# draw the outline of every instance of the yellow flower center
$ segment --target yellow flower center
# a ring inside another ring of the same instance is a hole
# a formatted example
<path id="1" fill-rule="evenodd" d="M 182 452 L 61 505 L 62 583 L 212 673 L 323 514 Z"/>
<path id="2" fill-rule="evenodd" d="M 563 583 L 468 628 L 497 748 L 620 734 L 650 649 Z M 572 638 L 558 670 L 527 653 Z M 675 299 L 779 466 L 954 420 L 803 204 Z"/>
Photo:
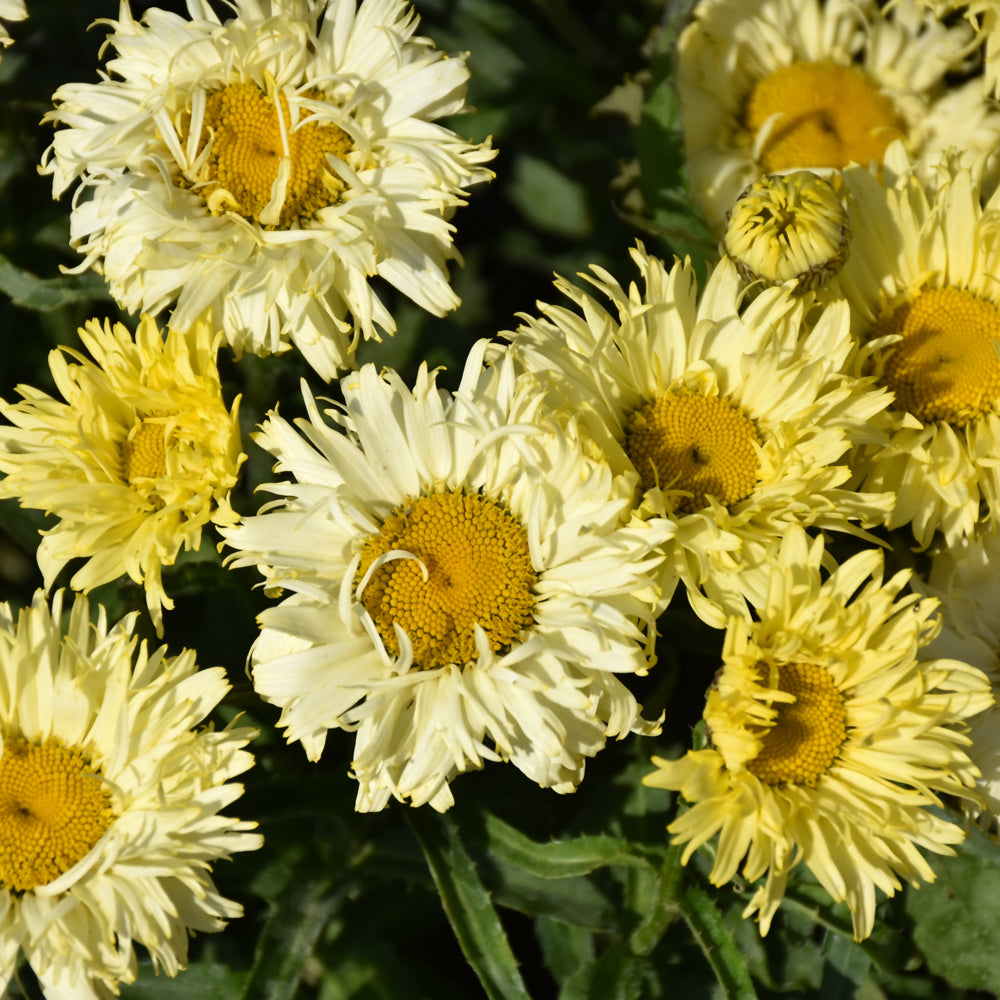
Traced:
<path id="1" fill-rule="evenodd" d="M 783 175 L 769 175 L 752 182 L 743 192 L 728 214 L 723 246 L 745 280 L 774 284 L 794 279 L 803 288 L 811 287 L 836 273 L 846 258 L 850 230 L 846 212 L 834 184 L 811 172 L 802 170 Z"/>
<path id="2" fill-rule="evenodd" d="M 983 414 L 997 410 L 1000 393 L 1000 309 L 963 289 L 946 287 L 926 289 L 879 320 L 871 337 L 900 333 L 903 339 L 889 347 L 881 378 L 883 384 L 895 393 L 895 409 L 909 412 L 923 422 L 943 421 L 960 428 Z"/>
<path id="3" fill-rule="evenodd" d="M 891 102 L 859 67 L 839 65 L 830 61 L 792 63 L 773 72 L 756 83 L 747 101 L 744 118 L 746 127 L 755 138 L 756 157 L 767 173 L 799 167 L 842 168 L 851 161 L 867 166 L 872 161 L 881 162 L 886 148 L 893 139 L 904 137 L 900 120 Z"/>
<path id="4" fill-rule="evenodd" d="M 255 83 L 233 83 L 207 96 L 204 124 L 213 143 L 206 165 L 208 183 L 199 188 L 213 212 L 233 211 L 259 224 L 284 228 L 314 216 L 319 210 L 336 202 L 344 183 L 328 168 L 327 153 L 341 158 L 351 149 L 351 139 L 342 129 L 330 123 L 310 122 L 293 127 L 286 95 L 263 92 Z M 289 166 L 278 184 L 282 162 L 287 160 Z"/>
<path id="5" fill-rule="evenodd" d="M 726 397 L 712 397 L 684 391 L 669 391 L 631 414 L 626 429 L 626 449 L 641 478 L 643 489 L 659 488 L 686 492 L 691 495 L 675 501 L 676 510 L 689 513 L 704 509 L 710 496 L 728 508 L 748 496 L 755 488 L 760 462 L 755 446 L 762 441 L 753 421 L 745 415 Z"/>
<path id="6" fill-rule="evenodd" d="M 844 698 L 827 670 L 821 666 L 807 663 L 791 663 L 778 667 L 779 689 L 795 696 L 795 702 L 780 703 L 776 706 L 777 716 L 772 725 L 762 734 L 762 747 L 757 756 L 747 764 L 748 770 L 767 785 L 793 784 L 812 787 L 834 762 L 846 737 L 846 710 Z M 761 665 L 762 674 L 767 669 Z"/>
<path id="7" fill-rule="evenodd" d="M 23 892 L 51 882 L 87 855 L 114 819 L 109 791 L 99 778 L 99 773 L 83 752 L 50 739 L 37 743 L 18 738 L 5 741 L 0 762 L 0 883 L 10 891 Z"/>
<path id="8" fill-rule="evenodd" d="M 482 627 L 494 653 L 509 645 L 533 619 L 535 574 L 524 527 L 502 505 L 481 496 L 458 491 L 428 495 L 407 502 L 387 517 L 379 534 L 369 536 L 362 545 L 357 584 L 362 585 L 360 599 L 372 618 L 387 650 L 394 656 L 400 654 L 394 624 L 404 629 L 412 644 L 414 664 L 426 669 L 452 663 L 463 664 L 476 659 L 475 625 Z M 398 553 L 410 553 L 414 558 L 400 557 Z"/>
<path id="9" fill-rule="evenodd" d="M 145 419 L 140 419 L 122 445 L 122 460 L 123 478 L 130 486 L 135 485 L 136 481 L 146 479 L 157 480 L 166 475 L 166 445 L 165 428 L 162 422 Z"/>

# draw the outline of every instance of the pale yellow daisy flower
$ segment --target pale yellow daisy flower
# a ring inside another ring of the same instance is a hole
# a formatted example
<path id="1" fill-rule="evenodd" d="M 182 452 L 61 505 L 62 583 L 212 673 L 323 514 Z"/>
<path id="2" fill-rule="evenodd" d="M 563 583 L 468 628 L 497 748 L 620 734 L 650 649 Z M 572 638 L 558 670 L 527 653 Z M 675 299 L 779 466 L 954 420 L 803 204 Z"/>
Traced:
<path id="1" fill-rule="evenodd" d="M 343 429 L 330 425 L 305 389 L 308 415 L 294 426 L 272 413 L 256 440 L 278 460 L 274 470 L 294 477 L 264 486 L 279 498 L 223 535 L 236 551 L 233 563 L 258 566 L 270 590 L 291 595 L 259 616 L 262 629 L 250 655 L 254 687 L 265 700 L 280 706 L 286 740 L 301 742 L 310 760 L 319 759 L 331 728 L 356 733 L 352 773 L 358 782 L 357 809 L 378 811 L 392 798 L 445 811 L 453 802 L 451 781 L 489 761 L 508 761 L 541 786 L 571 793 L 583 777 L 585 762 L 610 739 L 657 731 L 622 680 L 650 667 L 658 546 L 669 530 L 630 519 L 636 477 L 614 476 L 605 463 L 589 457 L 572 423 L 550 423 L 529 380 L 515 381 L 509 359 L 484 369 L 482 343 L 472 353 L 456 393 L 439 390 L 424 366 L 411 392 L 391 370 L 379 375 L 372 364 L 342 380 L 345 412 L 326 411 Z"/>
<path id="2" fill-rule="evenodd" d="M 181 551 L 198 549 L 204 525 L 231 523 L 237 518 L 228 501 L 245 456 L 241 451 L 237 399 L 229 410 L 223 401 L 215 359 L 219 341 L 202 321 L 185 334 L 170 329 L 163 337 L 154 320 L 144 316 L 134 339 L 124 325 L 90 321 L 79 333 L 91 358 L 65 347 L 50 353 L 50 369 L 62 401 L 30 386 L 18 386 L 21 402 L 0 401 L 0 412 L 13 426 L 0 426 L 0 497 L 17 497 L 23 507 L 44 510 L 58 520 L 45 530 L 36 556 L 48 589 L 65 566 L 78 557 L 87 561 L 71 577 L 72 588 L 87 592 L 124 574 L 145 588 L 147 605 L 158 634 L 162 635 L 162 609 L 174 607 L 162 584 L 162 567 L 173 564 Z"/>
<path id="3" fill-rule="evenodd" d="M 24 0 L 0 0 L 0 51 L 4 47 L 9 46 L 13 40 L 2 21 L 19 21 L 28 18 L 27 9 Z"/>
<path id="4" fill-rule="evenodd" d="M 865 381 L 840 374 L 854 350 L 845 303 L 833 303 L 810 328 L 805 321 L 814 301 L 784 285 L 765 289 L 749 305 L 742 302 L 741 283 L 735 266 L 726 259 L 714 270 L 699 301 L 691 263 L 677 261 L 671 269 L 639 247 L 631 253 L 645 286 L 624 288 L 599 267 L 589 279 L 611 307 L 561 278 L 555 284 L 575 308 L 540 303 L 541 316 L 524 315 L 510 347 L 519 364 L 549 385 L 553 402 L 572 410 L 601 447 L 616 471 L 640 475 L 642 515 L 673 525 L 660 575 L 664 603 L 682 580 L 695 613 L 708 623 L 721 628 L 729 614 L 747 615 L 764 593 L 772 550 L 793 524 L 848 531 L 883 520 L 892 503 L 891 495 L 862 495 L 844 488 L 852 473 L 845 459 L 855 441 L 867 439 L 869 419 L 888 404 L 888 395 Z"/>
<path id="5" fill-rule="evenodd" d="M 92 624 L 86 597 L 76 596 L 62 631 L 63 597 L 59 590 L 49 606 L 40 591 L 30 607 L 16 613 L 5 603 L 0 609 L 0 985 L 9 982 L 23 953 L 48 1000 L 109 1000 L 137 974 L 136 943 L 146 950 L 157 968 L 172 976 L 186 965 L 189 933 L 216 931 L 243 912 L 239 904 L 220 896 L 211 877 L 211 864 L 238 851 L 258 849 L 262 841 L 252 830 L 256 825 L 220 814 L 243 793 L 241 784 L 229 781 L 254 763 L 244 746 L 254 734 L 250 729 L 196 729 L 229 689 L 223 668 L 198 669 L 192 650 L 169 657 L 162 646 L 151 654 L 133 636 L 136 613 L 109 628 L 103 607 Z"/>
<path id="6" fill-rule="evenodd" d="M 720 228 L 726 212 L 746 185 L 761 175 L 802 168 L 837 170 L 850 163 L 880 162 L 890 141 L 900 138 L 916 161 L 926 168 L 948 147 L 963 149 L 970 163 L 991 155 L 1000 143 L 1000 113 L 984 96 L 978 79 L 952 86 L 946 76 L 965 62 L 974 33 L 963 21 L 946 26 L 908 1 L 884 10 L 871 0 L 702 0 L 679 40 L 676 78 L 691 186 L 711 226 Z"/>
<path id="7" fill-rule="evenodd" d="M 652 758 L 658 769 L 644 779 L 646 785 L 678 791 L 692 805 L 669 826 L 674 843 L 685 844 L 684 864 L 701 844 L 720 834 L 709 880 L 718 886 L 729 882 L 739 870 L 751 882 L 762 878 L 743 915 L 756 914 L 765 934 L 783 897 L 789 873 L 800 862 L 807 866 L 834 900 L 848 903 L 857 941 L 869 936 L 873 927 L 877 889 L 892 896 L 904 880 L 917 887 L 935 875 L 918 848 L 949 855 L 966 834 L 937 811 L 946 796 L 975 800 L 976 767 L 969 758 L 965 721 L 992 705 L 989 681 L 980 671 L 961 661 L 919 658 L 921 649 L 936 633 L 936 600 L 900 595 L 909 574 L 903 571 L 883 583 L 881 550 L 862 551 L 822 580 L 823 540 L 809 541 L 801 530 L 792 530 L 783 542 L 757 622 L 732 617 L 728 623 L 721 669 L 709 691 L 704 716 L 711 745 L 674 761 Z"/>
<path id="8" fill-rule="evenodd" d="M 933 11 L 935 16 L 940 19 L 953 12 L 960 12 L 970 23 L 983 41 L 983 80 L 985 93 L 996 95 L 1000 90 L 1000 8 L 995 0 L 915 0 L 920 6 Z"/>
<path id="9" fill-rule="evenodd" d="M 927 650 L 930 654 L 961 659 L 979 668 L 991 678 L 995 698 L 1000 697 L 1000 535 L 993 533 L 965 538 L 954 549 L 942 551 L 934 557 L 928 581 L 920 589 L 941 601 L 942 631 Z M 978 783 L 985 800 L 985 810 L 972 810 L 980 824 L 995 836 L 1000 834 L 1000 712 L 995 706 L 974 720 L 970 733 L 972 744 L 968 752 L 982 773 Z"/>
<path id="10" fill-rule="evenodd" d="M 189 19 L 152 7 L 137 22 L 123 3 L 105 46 L 114 53 L 98 84 L 65 84 L 54 94 L 54 141 L 42 159 L 57 196 L 79 179 L 71 220 L 71 241 L 105 277 L 116 300 L 128 310 L 156 314 L 175 303 L 170 325 L 185 330 L 206 310 L 234 348 L 267 355 L 295 346 L 324 379 L 351 364 L 357 340 L 395 331 L 394 320 L 369 281 L 376 275 L 437 316 L 460 304 L 448 281 L 447 262 L 458 257 L 449 220 L 470 185 L 491 179 L 489 143 L 469 144 L 434 120 L 463 110 L 467 71 L 464 55 L 447 56 L 415 33 L 418 18 L 402 0 L 233 0 L 231 17 L 223 22 L 207 0 L 188 0 Z"/>
<path id="11" fill-rule="evenodd" d="M 982 521 L 995 525 L 1000 503 L 1000 332 L 1000 246 L 996 194 L 983 209 L 975 177 L 953 157 L 943 161 L 929 184 L 916 179 L 898 145 L 888 154 L 884 184 L 859 167 L 843 174 L 853 232 L 851 255 L 838 277 L 839 288 L 851 306 L 853 330 L 863 345 L 861 371 L 872 374 L 895 395 L 892 405 L 873 423 L 887 435 L 887 442 L 862 448 L 851 459 L 863 488 L 896 492 L 898 499 L 886 523 L 890 529 L 909 525 L 919 546 L 928 547 L 939 530 L 949 547 L 973 532 Z"/>

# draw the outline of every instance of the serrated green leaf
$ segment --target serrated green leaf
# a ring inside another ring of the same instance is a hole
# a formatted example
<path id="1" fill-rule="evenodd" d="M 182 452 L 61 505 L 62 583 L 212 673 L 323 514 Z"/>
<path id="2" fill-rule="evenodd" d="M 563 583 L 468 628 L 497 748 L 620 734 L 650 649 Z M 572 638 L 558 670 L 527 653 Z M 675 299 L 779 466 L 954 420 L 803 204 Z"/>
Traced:
<path id="1" fill-rule="evenodd" d="M 757 995 L 748 971 L 746 961 L 738 949 L 728 928 L 710 896 L 700 888 L 691 888 L 680 897 L 680 907 L 687 923 L 713 970 L 727 997 L 733 1000 L 754 1000 Z"/>
<path id="2" fill-rule="evenodd" d="M 497 904 L 534 916 L 545 915 L 577 925 L 590 931 L 614 932 L 619 929 L 621 915 L 619 906 L 600 890 L 591 879 L 584 876 L 556 879 L 542 879 L 525 869 L 486 858 L 483 863 L 483 877 Z"/>
<path id="3" fill-rule="evenodd" d="M 484 817 L 485 845 L 495 858 L 507 864 L 522 868 L 541 878 L 558 879 L 588 874 L 597 869 L 612 865 L 622 865 L 648 867 L 648 862 L 632 853 L 626 841 L 610 835 L 593 835 L 553 840 L 544 844 L 533 840 L 495 816 L 485 813 Z"/>
<path id="4" fill-rule="evenodd" d="M 675 918 L 680 914 L 677 898 L 681 885 L 681 859 L 683 852 L 679 845 L 672 845 L 668 851 L 655 884 L 655 894 L 638 925 L 631 934 L 629 942 L 632 952 L 638 955 L 647 955 L 651 953 Z"/>
<path id="5" fill-rule="evenodd" d="M 981 831 L 974 829 L 953 858 L 935 858 L 933 863 L 938 879 L 906 894 L 906 911 L 914 923 L 914 939 L 924 955 L 930 969 L 957 988 L 997 990 L 1000 981 L 1000 849 Z"/>
<path id="6" fill-rule="evenodd" d="M 452 822 L 444 817 L 429 814 L 427 810 L 407 812 L 407 819 L 423 851 L 446 913 L 465 957 L 478 977 L 490 1000 L 529 1000 L 526 988 L 498 915 L 471 859 L 465 849 Z"/>

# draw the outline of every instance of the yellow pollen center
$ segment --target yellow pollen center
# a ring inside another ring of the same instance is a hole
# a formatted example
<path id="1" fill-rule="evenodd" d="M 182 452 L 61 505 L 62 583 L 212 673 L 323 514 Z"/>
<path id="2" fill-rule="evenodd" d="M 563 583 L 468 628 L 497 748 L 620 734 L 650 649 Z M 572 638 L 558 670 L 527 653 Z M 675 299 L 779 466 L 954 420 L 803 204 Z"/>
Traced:
<path id="1" fill-rule="evenodd" d="M 797 62 L 777 70 L 757 82 L 747 100 L 744 117 L 746 127 L 755 138 L 758 160 L 766 172 L 773 172 L 795 168 L 841 168 L 852 161 L 866 166 L 872 161 L 881 163 L 886 148 L 893 139 L 905 137 L 900 120 L 891 102 L 859 67 L 841 65 L 828 61 Z M 758 134 L 765 123 L 769 130 L 765 135 Z"/>
<path id="2" fill-rule="evenodd" d="M 206 165 L 208 183 L 198 188 L 214 213 L 230 210 L 260 224 L 285 228 L 314 216 L 319 210 L 336 202 L 344 185 L 330 169 L 326 154 L 343 157 L 353 146 L 347 133 L 332 123 L 308 122 L 293 127 L 286 95 L 268 94 L 252 83 L 234 83 L 207 96 L 203 127 L 214 140 Z M 291 165 L 284 191 L 275 190 L 281 164 L 286 157 Z M 309 92 L 306 96 L 314 99 L 320 95 Z"/>
<path id="3" fill-rule="evenodd" d="M 122 445 L 122 459 L 123 477 L 130 486 L 138 479 L 159 479 L 166 475 L 166 444 L 164 423 L 142 419 L 136 425 L 131 435 Z"/>
<path id="4" fill-rule="evenodd" d="M 17 738 L 5 742 L 0 760 L 0 883 L 10 891 L 23 892 L 51 882 L 87 855 L 114 819 L 109 791 L 99 778 L 99 773 L 81 750 L 61 745 L 52 738 L 39 743 Z"/>
<path id="5" fill-rule="evenodd" d="M 417 558 L 389 558 L 371 574 L 359 597 L 372 618 L 387 650 L 394 656 L 400 654 L 394 624 L 405 630 L 413 647 L 413 662 L 424 669 L 452 663 L 463 664 L 476 659 L 475 626 L 481 626 L 494 653 L 511 644 L 522 630 L 532 623 L 536 574 L 531 561 L 527 535 L 520 522 L 500 504 L 478 495 L 455 492 L 429 495 L 408 501 L 386 518 L 379 534 L 369 536 L 363 543 L 357 581 L 360 585 L 377 559 L 394 550 L 411 554 Z"/>
<path id="6" fill-rule="evenodd" d="M 725 506 L 730 507 L 747 497 L 755 488 L 760 461 L 754 446 L 762 441 L 753 421 L 745 415 L 726 397 L 710 397 L 691 392 L 670 391 L 632 413 L 626 427 L 626 450 L 640 475 L 643 489 L 648 490 L 657 486 L 664 490 L 683 491 L 691 495 L 674 500 L 677 511 L 689 513 L 704 509 L 709 495 Z"/>
<path id="7" fill-rule="evenodd" d="M 943 421 L 960 428 L 985 413 L 997 411 L 1000 395 L 1000 309 L 963 289 L 946 287 L 925 290 L 910 301 L 899 306 L 879 321 L 871 337 L 900 333 L 902 339 L 889 347 L 881 378 L 882 383 L 896 394 L 894 408 L 909 412 L 923 422 Z"/>
<path id="8" fill-rule="evenodd" d="M 761 751 L 747 764 L 748 770 L 767 785 L 791 784 L 812 787 L 822 775 L 826 773 L 836 759 L 847 734 L 845 701 L 828 671 L 821 666 L 807 663 L 790 663 L 778 667 L 780 690 L 795 696 L 795 702 L 776 704 L 777 716 L 770 728 L 763 731 Z"/>

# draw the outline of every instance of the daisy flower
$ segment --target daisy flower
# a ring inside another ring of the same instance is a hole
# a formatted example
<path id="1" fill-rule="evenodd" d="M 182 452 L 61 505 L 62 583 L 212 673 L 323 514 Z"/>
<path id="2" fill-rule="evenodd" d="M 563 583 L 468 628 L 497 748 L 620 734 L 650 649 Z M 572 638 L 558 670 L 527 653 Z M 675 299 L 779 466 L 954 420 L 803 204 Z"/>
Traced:
<path id="1" fill-rule="evenodd" d="M 687 260 L 669 269 L 639 246 L 631 252 L 645 285 L 624 290 L 607 272 L 595 267 L 590 282 L 610 303 L 610 307 L 561 278 L 555 284 L 574 306 L 539 304 L 541 316 L 522 315 L 510 349 L 521 365 L 551 386 L 552 403 L 570 408 L 600 444 L 616 472 L 638 474 L 642 486 L 642 515 L 672 524 L 660 578 L 665 602 L 682 580 L 695 613 L 717 628 L 732 614 L 750 615 L 750 606 L 763 598 L 769 559 L 778 540 L 794 523 L 841 531 L 882 521 L 891 504 L 891 495 L 862 495 L 842 488 L 852 474 L 845 461 L 854 441 L 867 439 L 869 421 L 889 400 L 866 381 L 839 374 L 853 352 L 846 305 L 837 302 L 825 310 L 811 329 L 803 324 L 813 301 L 783 286 L 765 289 L 744 309 L 736 267 L 726 259 L 715 269 L 698 302 L 694 269 Z"/>
<path id="2" fill-rule="evenodd" d="M 617 675 L 645 674 L 651 662 L 651 632 L 657 593 L 652 578 L 665 530 L 629 520 L 636 483 L 590 457 L 571 423 L 549 423 L 530 380 L 515 381 L 509 359 L 484 369 L 482 343 L 471 354 L 459 388 L 453 395 L 437 388 L 434 375 L 423 367 L 411 392 L 391 370 L 379 375 L 371 364 L 343 380 L 344 412 L 326 411 L 344 430 L 328 423 L 303 385 L 309 415 L 294 426 L 272 413 L 255 439 L 278 460 L 274 470 L 294 477 L 263 487 L 278 496 L 261 513 L 223 531 L 238 565 L 258 565 L 271 591 L 291 595 L 260 615 L 261 633 L 251 653 L 253 683 L 260 696 L 283 709 L 278 725 L 316 761 L 332 727 L 356 732 L 352 772 L 358 782 L 357 809 L 381 810 L 390 797 L 443 811 L 452 804 L 451 779 L 488 761 L 508 761 L 541 786 L 571 793 L 583 776 L 585 759 L 597 753 L 608 738 L 658 731 Z"/>
<path id="3" fill-rule="evenodd" d="M 843 173 L 853 232 L 850 258 L 838 276 L 839 288 L 851 306 L 853 330 L 865 348 L 857 357 L 894 396 L 893 404 L 875 421 L 888 440 L 859 449 L 852 463 L 864 488 L 896 492 L 898 499 L 886 523 L 890 529 L 910 525 L 918 546 L 927 547 L 939 530 L 949 547 L 974 531 L 982 520 L 994 525 L 1000 500 L 1000 360 L 996 348 L 1000 331 L 1000 296 L 995 275 L 1000 272 L 1000 243 L 997 239 L 997 194 L 982 208 L 976 178 L 952 156 L 943 160 L 931 182 L 924 184 L 914 175 L 897 145 L 887 159 L 883 184 L 863 168 L 854 168 Z"/>
<path id="4" fill-rule="evenodd" d="M 493 177 L 483 165 L 495 155 L 488 144 L 467 144 L 434 119 L 462 111 L 468 72 L 463 55 L 448 57 L 416 34 L 417 16 L 400 0 L 233 0 L 234 16 L 223 22 L 207 0 L 187 0 L 190 19 L 153 7 L 137 22 L 123 3 L 105 46 L 115 53 L 97 84 L 65 84 L 54 95 L 55 110 L 46 117 L 58 127 L 42 162 L 57 197 L 79 179 L 71 220 L 71 241 L 106 278 L 117 301 L 128 310 L 157 314 L 176 301 L 170 324 L 185 331 L 205 310 L 236 351 L 269 354 L 296 346 L 323 379 L 350 365 L 357 338 L 394 332 L 394 321 L 369 281 L 376 275 L 437 316 L 460 304 L 448 281 L 446 261 L 457 257 L 449 219 L 470 185 Z"/>
<path id="5" fill-rule="evenodd" d="M 10 36 L 3 21 L 19 21 L 27 18 L 27 9 L 24 0 L 0 0 L 0 49 L 11 44 L 13 40 Z"/>
<path id="6" fill-rule="evenodd" d="M 880 162 L 890 141 L 901 138 L 912 156 L 924 166 L 937 160 L 942 150 L 953 146 L 967 151 L 970 162 L 986 157 L 1000 144 L 1000 114 L 984 96 L 979 79 L 952 86 L 945 77 L 965 64 L 974 32 L 964 21 L 947 27 L 911 3 L 901 2 L 885 10 L 868 0 L 702 0 L 679 40 L 676 77 L 691 186 L 711 225 L 718 225 L 741 191 L 758 176 L 799 168 L 838 170 L 850 163 Z"/>
<path id="7" fill-rule="evenodd" d="M 258 849 L 262 841 L 252 824 L 219 814 L 242 794 L 242 785 L 229 781 L 254 763 L 244 747 L 254 734 L 251 729 L 195 729 L 229 689 L 222 668 L 198 669 L 192 650 L 169 658 L 163 646 L 151 654 L 134 639 L 135 612 L 109 629 L 103 607 L 92 624 L 87 599 L 76 595 L 62 632 L 63 599 L 61 590 L 53 598 L 51 611 L 41 592 L 19 614 L 0 604 L 0 984 L 10 982 L 22 952 L 48 998 L 110 998 L 137 975 L 135 943 L 146 948 L 155 966 L 172 976 L 186 964 L 189 932 L 218 930 L 243 912 L 240 905 L 219 895 L 210 874 L 212 862 L 238 851 Z"/>
<path id="8" fill-rule="evenodd" d="M 162 584 L 162 567 L 173 564 L 181 551 L 198 549 L 203 526 L 236 521 L 228 499 L 243 460 L 238 421 L 238 398 L 229 411 L 223 401 L 215 359 L 218 343 L 204 322 L 196 323 L 186 335 L 170 329 L 164 338 L 153 319 L 143 316 L 134 340 L 125 326 L 92 320 L 79 333 L 93 360 L 65 346 L 50 353 L 50 369 L 62 401 L 30 386 L 19 386 L 20 402 L 0 401 L 0 412 L 13 426 L 0 426 L 0 495 L 55 516 L 57 523 L 45 530 L 36 556 L 48 590 L 70 560 L 86 559 L 69 581 L 73 589 L 87 592 L 124 574 L 145 588 L 147 605 L 158 635 L 162 635 L 162 608 L 174 607 Z"/>
<path id="9" fill-rule="evenodd" d="M 979 668 L 991 678 L 995 699 L 1000 688 L 1000 535 L 993 533 L 965 539 L 955 549 L 942 551 L 933 560 L 928 582 L 920 589 L 942 602 L 942 630 L 928 650 L 932 654 L 961 659 Z M 994 707 L 977 718 L 970 732 L 972 743 L 968 753 L 982 773 L 978 786 L 985 800 L 985 810 L 971 810 L 980 824 L 995 836 L 1000 832 L 1000 712 Z"/>
<path id="10" fill-rule="evenodd" d="M 1000 13 L 994 0 L 915 0 L 920 6 L 933 11 L 935 16 L 940 19 L 955 11 L 960 12 L 973 26 L 984 41 L 983 56 L 983 79 L 985 93 L 996 95 L 1000 89 Z"/>
<path id="11" fill-rule="evenodd" d="M 789 872 L 802 861 L 835 901 L 847 901 L 857 941 L 869 936 L 874 923 L 876 888 L 892 896 L 904 880 L 916 886 L 935 875 L 918 848 L 949 856 L 965 832 L 936 811 L 945 795 L 974 800 L 977 770 L 968 755 L 964 721 L 993 703 L 987 677 L 961 661 L 918 659 L 919 651 L 936 633 L 935 600 L 900 594 L 909 574 L 905 571 L 882 583 L 882 552 L 870 549 L 853 556 L 821 582 L 822 538 L 809 542 L 802 530 L 792 530 L 784 539 L 757 622 L 732 617 L 727 627 L 722 666 L 708 695 L 704 716 L 711 745 L 674 761 L 652 758 L 657 769 L 643 780 L 646 785 L 678 791 L 692 806 L 669 826 L 674 843 L 685 844 L 684 864 L 699 845 L 720 834 L 710 879 L 717 886 L 731 881 L 740 866 L 747 880 L 766 879 L 755 891 L 743 915 L 756 914 L 765 934 L 784 895 Z"/>

